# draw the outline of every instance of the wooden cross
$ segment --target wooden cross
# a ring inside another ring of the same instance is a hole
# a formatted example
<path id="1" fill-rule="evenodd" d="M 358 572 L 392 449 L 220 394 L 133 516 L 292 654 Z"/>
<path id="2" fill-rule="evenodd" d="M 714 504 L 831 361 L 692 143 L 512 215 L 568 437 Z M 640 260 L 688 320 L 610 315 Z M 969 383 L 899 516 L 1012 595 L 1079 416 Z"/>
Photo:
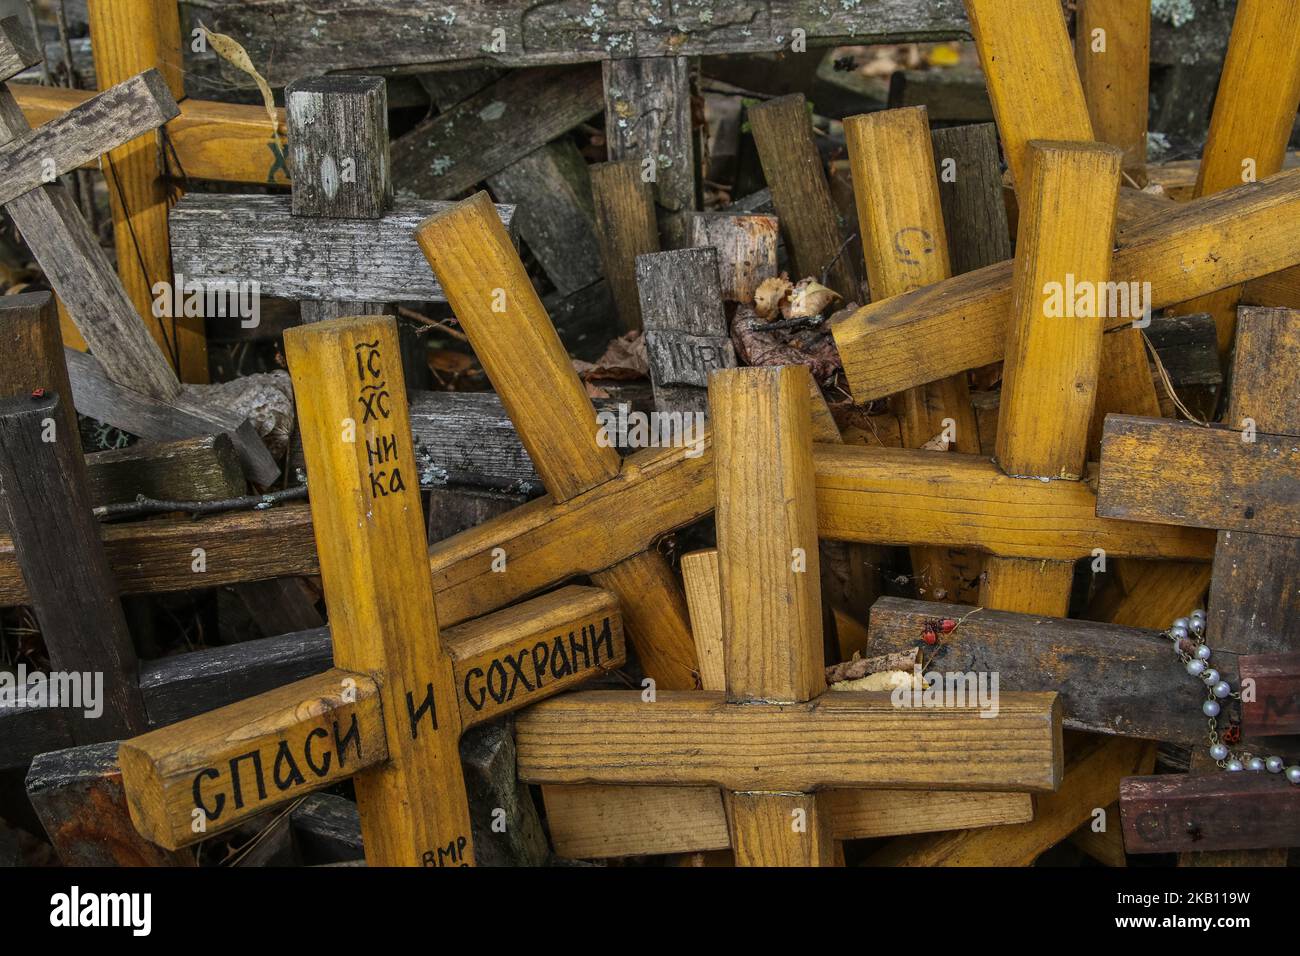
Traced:
<path id="1" fill-rule="evenodd" d="M 240 430 L 243 420 L 183 396 L 179 380 L 156 343 L 151 338 L 99 244 L 56 176 L 72 171 L 110 148 L 149 132 L 177 114 L 176 103 L 157 71 L 150 70 L 116 85 L 36 130 L 32 131 L 8 88 L 0 85 L 0 151 L 14 174 L 0 197 L 95 357 L 79 356 L 71 376 L 82 412 L 128 428 L 146 438 L 170 438 L 225 431 L 235 439 L 252 480 L 266 485 L 279 474 L 278 467 L 255 434 Z M 0 21 L 0 78 L 6 79 L 39 59 L 15 17 Z M 123 406 L 148 406 L 153 415 L 122 419 Z M 160 411 L 172 431 L 152 428 Z M 86 387 L 103 380 L 103 388 Z"/>
<path id="2" fill-rule="evenodd" d="M 312 504 L 333 641 L 335 669 L 124 743 L 118 751 L 132 816 L 141 832 L 164 847 L 185 845 L 286 800 L 349 776 L 355 779 L 368 862 L 378 865 L 471 865 L 473 850 L 457 742 L 466 724 L 494 716 L 573 683 L 565 678 L 617 665 L 623 658 L 617 610 L 600 592 L 562 593 L 507 612 L 468 635 L 455 660 L 441 640 L 426 569 L 418 487 L 394 321 L 387 318 L 329 320 L 286 332 L 287 356 L 295 382 L 314 497 Z M 516 680 L 532 690 L 515 695 Z"/>
<path id="3" fill-rule="evenodd" d="M 1294 652 L 1300 644 L 1296 615 L 1300 601 L 1294 582 L 1300 573 L 1300 524 L 1294 519 L 1300 496 L 1300 456 L 1296 451 L 1300 422 L 1293 384 L 1300 367 L 1300 313 L 1284 310 L 1244 309 L 1238 321 L 1231 398 L 1224 426 L 1205 426 L 1110 415 L 1104 430 L 1097 513 L 1113 517 L 1217 529 L 1217 540 L 1210 594 L 1207 641 L 1215 653 L 1213 664 L 1236 688 L 1238 676 L 1230 655 Z M 1235 849 L 1300 845 L 1294 810 L 1284 817 L 1270 812 L 1270 798 L 1255 798 L 1271 782 L 1293 807 L 1300 793 L 1273 775 L 1263 783 L 1247 775 L 1213 773 L 1212 783 L 1202 776 L 1126 781 L 1121 800 L 1129 852 Z M 1262 751 L 1269 743 L 1245 741 L 1243 747 Z M 1193 771 L 1207 763 L 1199 752 Z"/>
<path id="4" fill-rule="evenodd" d="M 947 710 L 912 721 L 889 705 L 887 694 L 824 693 L 811 452 L 807 371 L 803 367 L 738 369 L 715 373 L 710 385 L 717 459 L 719 569 L 727 692 L 658 693 L 650 700 L 638 692 L 578 693 L 531 709 L 518 722 L 520 778 L 536 783 L 719 786 L 729 791 L 731 845 L 741 865 L 823 865 L 835 861 L 829 821 L 816 793 L 826 787 L 948 787 L 1052 790 L 1059 776 L 1058 708 L 1053 694 L 1001 695 L 1002 715 L 1017 727 L 1009 733 L 1028 746 L 1028 753 L 966 760 L 974 750 L 1001 750 L 1010 727 L 980 720 L 974 708 Z M 963 758 L 945 756 L 945 748 L 960 739 Z M 595 723 L 606 729 L 596 737 L 580 730 Z M 911 760 L 919 741 L 927 760 Z"/>

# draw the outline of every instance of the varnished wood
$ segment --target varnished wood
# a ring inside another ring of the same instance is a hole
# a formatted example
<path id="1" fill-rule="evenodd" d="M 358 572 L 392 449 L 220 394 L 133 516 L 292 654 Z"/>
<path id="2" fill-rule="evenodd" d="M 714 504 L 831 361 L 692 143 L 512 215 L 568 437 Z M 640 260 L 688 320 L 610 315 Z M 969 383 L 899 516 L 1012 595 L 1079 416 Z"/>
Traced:
<path id="1" fill-rule="evenodd" d="M 624 330 L 640 329 L 642 324 L 635 269 L 636 257 L 660 251 L 660 240 L 655 215 L 654 190 L 643 174 L 643 160 L 638 157 L 591 165 L 590 172 L 595 212 L 595 225 L 603 273 L 611 288 L 621 325 Z"/>
<path id="2" fill-rule="evenodd" d="M 1241 772 L 1235 773 L 1214 772 L 1198 774 L 1171 774 L 1129 777 L 1122 782 L 1120 791 L 1125 847 L 1129 853 L 1163 853 L 1183 851 L 1226 851 L 1292 847 L 1300 843 L 1300 789 L 1274 774 Z"/>
<path id="3" fill-rule="evenodd" d="M 1123 150 L 1122 166 L 1125 174 L 1137 187 L 1146 186 L 1146 166 L 1151 17 L 1150 0 L 1084 0 L 1079 4 L 1075 27 L 1075 55 L 1080 79 L 1096 139 Z"/>

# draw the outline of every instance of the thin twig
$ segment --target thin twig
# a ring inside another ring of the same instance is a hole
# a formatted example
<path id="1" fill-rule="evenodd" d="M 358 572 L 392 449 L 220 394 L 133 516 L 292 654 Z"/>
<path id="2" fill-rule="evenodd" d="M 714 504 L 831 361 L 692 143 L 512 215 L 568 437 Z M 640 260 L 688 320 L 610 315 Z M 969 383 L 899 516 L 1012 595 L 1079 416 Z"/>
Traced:
<path id="1" fill-rule="evenodd" d="M 92 510 L 96 518 L 109 518 L 125 516 L 142 516 L 172 512 L 186 512 L 197 516 L 239 510 L 262 510 L 282 503 L 306 499 L 309 491 L 304 484 L 282 490 L 261 494 L 206 501 L 175 501 L 156 499 L 139 494 L 134 501 L 113 503 L 96 507 Z"/>
<path id="2" fill-rule="evenodd" d="M 420 332 L 437 331 L 445 333 L 458 340 L 465 342 L 469 341 L 468 337 L 461 331 L 445 323 L 428 317 L 407 307 L 399 306 L 397 310 L 400 317 L 408 319 L 424 327 Z"/>
<path id="3" fill-rule="evenodd" d="M 821 275 L 820 281 L 822 285 L 826 285 L 830 272 L 841 257 L 851 242 L 858 237 L 858 233 L 854 232 L 847 238 L 843 242 L 833 257 L 824 269 Z"/>
<path id="4" fill-rule="evenodd" d="M 1203 420 L 1190 411 L 1177 394 L 1167 370 L 1154 345 L 1144 330 L 1140 330 L 1142 339 L 1148 350 L 1161 381 L 1174 404 L 1183 414 L 1187 419 L 1199 425 L 1208 426 L 1208 422 Z"/>

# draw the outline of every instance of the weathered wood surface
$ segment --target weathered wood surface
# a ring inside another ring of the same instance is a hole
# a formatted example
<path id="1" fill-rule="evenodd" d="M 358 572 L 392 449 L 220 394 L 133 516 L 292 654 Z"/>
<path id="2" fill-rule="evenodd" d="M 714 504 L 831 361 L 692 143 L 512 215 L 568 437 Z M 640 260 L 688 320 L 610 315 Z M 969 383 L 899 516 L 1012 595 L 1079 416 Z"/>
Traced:
<path id="1" fill-rule="evenodd" d="M 822 160 L 813 140 L 811 120 L 803 94 L 793 94 L 750 107 L 748 114 L 765 176 L 798 278 L 812 276 L 825 283 L 848 301 L 860 300 L 858 268 L 846 252 L 844 231 L 830 195 Z"/>
<path id="2" fill-rule="evenodd" d="M 243 493 L 246 481 L 230 436 L 224 434 L 153 443 L 145 442 L 124 448 L 93 453 L 86 456 L 91 504 L 96 507 L 111 503 L 133 501 L 137 495 L 168 501 L 197 501 L 229 498 Z"/>
<path id="3" fill-rule="evenodd" d="M 1002 197 L 1001 165 L 995 125 L 989 123 L 931 130 L 931 137 L 943 219 L 947 232 L 949 257 L 952 275 L 959 275 L 1012 258 L 1012 251 L 1006 206 Z"/>
<path id="4" fill-rule="evenodd" d="M 1173 207 L 1167 215 L 1119 229 L 1110 278 L 1116 283 L 1151 282 L 1151 309 L 1160 309 L 1184 299 L 1278 271 L 1300 262 L 1300 239 L 1289 225 L 1300 213 L 1300 169 Z M 1004 262 L 865 307 L 831 327 L 856 401 L 883 396 L 966 369 L 979 367 L 1003 359 L 1011 304 L 1012 262 Z M 1120 327 L 1132 321 L 1129 317 L 1108 318 L 1107 327 Z"/>
<path id="5" fill-rule="evenodd" d="M 54 393 L 39 399 L 28 396 L 0 400 L 0 485 L 14 547 L 53 670 L 78 674 L 83 685 L 81 699 L 61 700 L 76 741 L 87 743 L 128 736 L 145 728 L 145 711 L 138 687 L 138 661 L 97 525 L 92 515 L 78 433 L 59 432 L 61 397 Z M 97 695 L 100 713 L 91 704 Z"/>
<path id="6" fill-rule="evenodd" d="M 131 824 L 117 759 L 118 742 L 112 741 L 39 754 L 33 759 L 25 781 L 26 794 L 65 867 L 131 866 L 194 866 L 193 853 L 168 851 L 148 841 Z"/>
<path id="7" fill-rule="evenodd" d="M 86 342 L 97 351 L 113 379 L 154 396 L 168 398 L 180 392 L 177 377 L 147 331 L 106 256 L 60 182 L 46 181 L 8 200 L 5 206 Z M 76 108 L 62 128 L 64 137 L 75 130 L 79 155 L 96 146 L 103 151 L 131 140 L 173 118 L 179 110 L 172 95 L 155 71 L 129 80 L 124 90 L 110 90 Z M 0 88 L 0 141 L 9 142 L 25 136 L 36 136 L 38 144 L 50 142 L 47 134 L 33 133 L 8 88 Z M 0 47 L 10 47 L 13 21 L 10 17 L 0 39 Z M 39 152 L 33 158 L 41 174 L 44 155 Z"/>
<path id="8" fill-rule="evenodd" d="M 887 103 L 890 109 L 920 106 L 924 106 L 933 120 L 940 122 L 979 123 L 991 121 L 994 117 L 993 109 L 982 73 L 973 69 L 957 68 L 937 70 L 896 70 L 890 77 Z"/>
<path id="9" fill-rule="evenodd" d="M 6 82 L 28 68 L 41 62 L 43 55 L 38 38 L 22 27 L 17 17 L 10 16 L 0 22 L 0 83 Z"/>
<path id="10" fill-rule="evenodd" d="M 708 412 L 708 374 L 717 369 L 736 367 L 736 359 L 722 302 L 718 276 L 718 255 L 713 248 L 696 248 L 641 255 L 636 258 L 636 279 L 656 407 L 659 412 Z"/>
<path id="11" fill-rule="evenodd" d="M 1243 730 L 1248 736 L 1300 735 L 1300 652 L 1293 651 L 1288 653 L 1242 655 L 1238 660 L 1238 673 L 1242 681 L 1253 681 L 1253 699 L 1248 701 L 1243 693 L 1241 707 Z"/>
<path id="12" fill-rule="evenodd" d="M 1300 537 L 1300 454 L 1295 436 L 1258 431 L 1251 442 L 1236 428 L 1198 425 L 1124 416 L 1109 416 L 1103 433 L 1102 460 L 1098 490 L 1098 515 L 1126 520 L 1266 534 L 1288 538 Z"/>
<path id="13" fill-rule="evenodd" d="M 171 211 L 171 229 L 174 269 L 188 281 L 204 283 L 259 282 L 260 294 L 300 300 L 406 301 L 445 301 L 446 296 L 413 238 L 414 229 L 431 215 L 448 208 L 450 204 L 426 200 L 402 200 L 379 219 L 309 219 L 292 215 L 292 200 L 287 196 L 190 195 L 183 198 Z M 508 229 L 514 214 L 513 206 L 497 206 L 496 211 Z"/>
<path id="14" fill-rule="evenodd" d="M 1195 688 L 1172 653 L 1169 640 L 1161 632 L 1109 624 L 981 609 L 972 613 L 970 607 L 885 597 L 876 602 L 870 613 L 868 653 L 873 655 L 920 648 L 935 671 L 998 672 L 1001 686 L 1018 691 L 1057 691 L 1061 696 L 1063 724 L 1068 728 L 1096 733 L 1174 742 L 1187 746 L 1199 746 L 1205 739 L 1205 718 L 1197 710 Z M 959 620 L 952 633 L 940 636 L 937 646 L 926 645 L 923 636 L 926 620 Z M 1216 654 L 1216 667 L 1235 667 L 1236 654 Z"/>
<path id="15" fill-rule="evenodd" d="M 280 475 L 280 468 L 249 421 L 215 406 L 201 405 L 182 394 L 163 401 L 113 382 L 93 356 L 71 349 L 64 349 L 75 406 L 83 414 L 105 421 L 137 436 L 153 441 L 172 441 L 196 436 L 223 433 L 229 435 L 249 479 L 261 485 L 268 485 Z"/>
<path id="16" fill-rule="evenodd" d="M 318 8 L 321 17 L 296 18 L 299 8 L 290 0 L 186 0 L 191 20 L 200 19 L 215 31 L 231 33 L 245 43 L 254 63 L 266 64 L 268 79 L 275 85 L 305 74 L 379 66 L 420 67 L 441 63 L 523 66 L 636 57 L 756 52 L 788 49 L 795 28 L 805 29 L 809 46 L 892 42 L 903 36 L 914 41 L 968 36 L 969 27 L 960 5 L 949 0 L 865 0 L 849 9 L 823 6 L 808 0 L 715 3 L 697 10 L 590 8 L 590 3 L 568 0 L 540 9 L 518 0 L 489 5 L 477 0 L 455 0 L 436 18 L 397 0 L 376 0 L 359 7 L 337 0 L 328 0 Z"/>
<path id="17" fill-rule="evenodd" d="M 758 287 L 764 280 L 777 275 L 777 249 L 779 238 L 779 223 L 775 216 L 724 212 L 690 214 L 688 236 L 690 245 L 696 247 L 712 247 L 717 250 L 719 281 L 723 299 L 733 302 L 752 303 Z"/>
<path id="18" fill-rule="evenodd" d="M 1170 774 L 1127 778 L 1120 783 L 1120 801 L 1125 847 L 1129 854 L 1260 849 L 1300 846 L 1300 788 L 1273 774 L 1242 772 L 1234 773 Z"/>
<path id="19" fill-rule="evenodd" d="M 670 249 L 684 245 L 685 225 L 681 215 L 697 207 L 697 172 L 694 145 L 691 72 L 690 61 L 684 56 L 670 57 L 631 57 L 605 60 L 602 64 L 607 151 L 609 160 L 636 159 L 641 169 L 653 172 L 653 188 L 661 231 L 669 240 Z"/>
<path id="20" fill-rule="evenodd" d="M 514 71 L 444 113 L 424 121 L 392 142 L 391 155 L 394 180 L 399 188 L 426 199 L 448 199 L 472 187 L 600 112 L 603 102 L 600 70 L 594 66 L 581 65 L 563 68 Z"/>
<path id="21" fill-rule="evenodd" d="M 294 174 L 290 208 L 293 215 L 339 219 L 376 219 L 381 217 L 392 201 L 392 185 L 389 165 L 388 109 L 385 82 L 381 77 L 337 76 L 316 78 L 291 84 L 286 91 L 286 115 L 290 130 L 288 158 Z"/>
<path id="22" fill-rule="evenodd" d="M 642 176 L 640 160 L 628 158 L 589 166 L 595 209 L 595 227 L 603 273 L 610 287 L 621 325 L 625 331 L 643 327 L 636 278 L 636 260 L 639 256 L 659 252 L 661 247 L 653 197 L 653 186 Z"/>
<path id="23" fill-rule="evenodd" d="M 1059 708 L 1052 694 L 1002 693 L 998 735 L 990 737 L 977 708 L 945 708 L 917 722 L 892 704 L 889 693 L 834 693 L 805 704 L 728 704 L 723 693 L 659 691 L 652 710 L 639 693 L 587 691 L 552 699 L 528 709 L 516 719 L 520 777 L 530 782 L 718 786 L 733 790 L 810 791 L 833 786 L 968 790 L 1009 789 L 1034 792 L 1053 791 L 1060 782 Z M 841 743 L 846 737 L 855 740 L 853 752 L 847 755 Z M 589 732 L 594 721 L 605 729 L 598 737 Z M 926 752 L 925 761 L 913 759 L 919 748 Z"/>

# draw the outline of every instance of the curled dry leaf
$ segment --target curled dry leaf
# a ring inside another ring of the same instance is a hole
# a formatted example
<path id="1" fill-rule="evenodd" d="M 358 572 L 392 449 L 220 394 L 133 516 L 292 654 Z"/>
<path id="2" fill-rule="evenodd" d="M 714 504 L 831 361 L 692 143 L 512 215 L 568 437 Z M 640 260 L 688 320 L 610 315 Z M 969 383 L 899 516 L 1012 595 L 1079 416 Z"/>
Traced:
<path id="1" fill-rule="evenodd" d="M 785 319 L 804 318 L 819 315 L 835 300 L 842 298 L 839 294 L 810 277 L 800 280 L 781 304 L 781 313 Z"/>
<path id="2" fill-rule="evenodd" d="M 584 379 L 629 380 L 645 378 L 649 377 L 649 366 L 646 345 L 640 331 L 634 330 L 611 341 L 603 354 L 595 364 L 586 366 L 586 370 L 581 373 Z"/>
<path id="3" fill-rule="evenodd" d="M 911 687 L 917 689 L 924 689 L 923 680 L 919 680 L 914 673 L 902 671 L 886 671 L 870 674 L 860 678 L 841 681 L 828 685 L 831 691 L 892 691 L 898 687 Z"/>
<path id="4" fill-rule="evenodd" d="M 767 278 L 759 286 L 755 292 L 755 299 L 754 310 L 761 319 L 768 320 L 774 319 L 780 311 L 783 303 L 794 287 L 787 274 L 783 272 L 781 275 Z"/>
<path id="5" fill-rule="evenodd" d="M 817 382 L 823 384 L 833 379 L 842 369 L 840 358 L 830 334 L 821 328 L 796 330 L 780 329 L 768 331 L 765 323 L 751 307 L 740 305 L 732 319 L 731 336 L 740 363 L 751 366 L 806 365 Z"/>

